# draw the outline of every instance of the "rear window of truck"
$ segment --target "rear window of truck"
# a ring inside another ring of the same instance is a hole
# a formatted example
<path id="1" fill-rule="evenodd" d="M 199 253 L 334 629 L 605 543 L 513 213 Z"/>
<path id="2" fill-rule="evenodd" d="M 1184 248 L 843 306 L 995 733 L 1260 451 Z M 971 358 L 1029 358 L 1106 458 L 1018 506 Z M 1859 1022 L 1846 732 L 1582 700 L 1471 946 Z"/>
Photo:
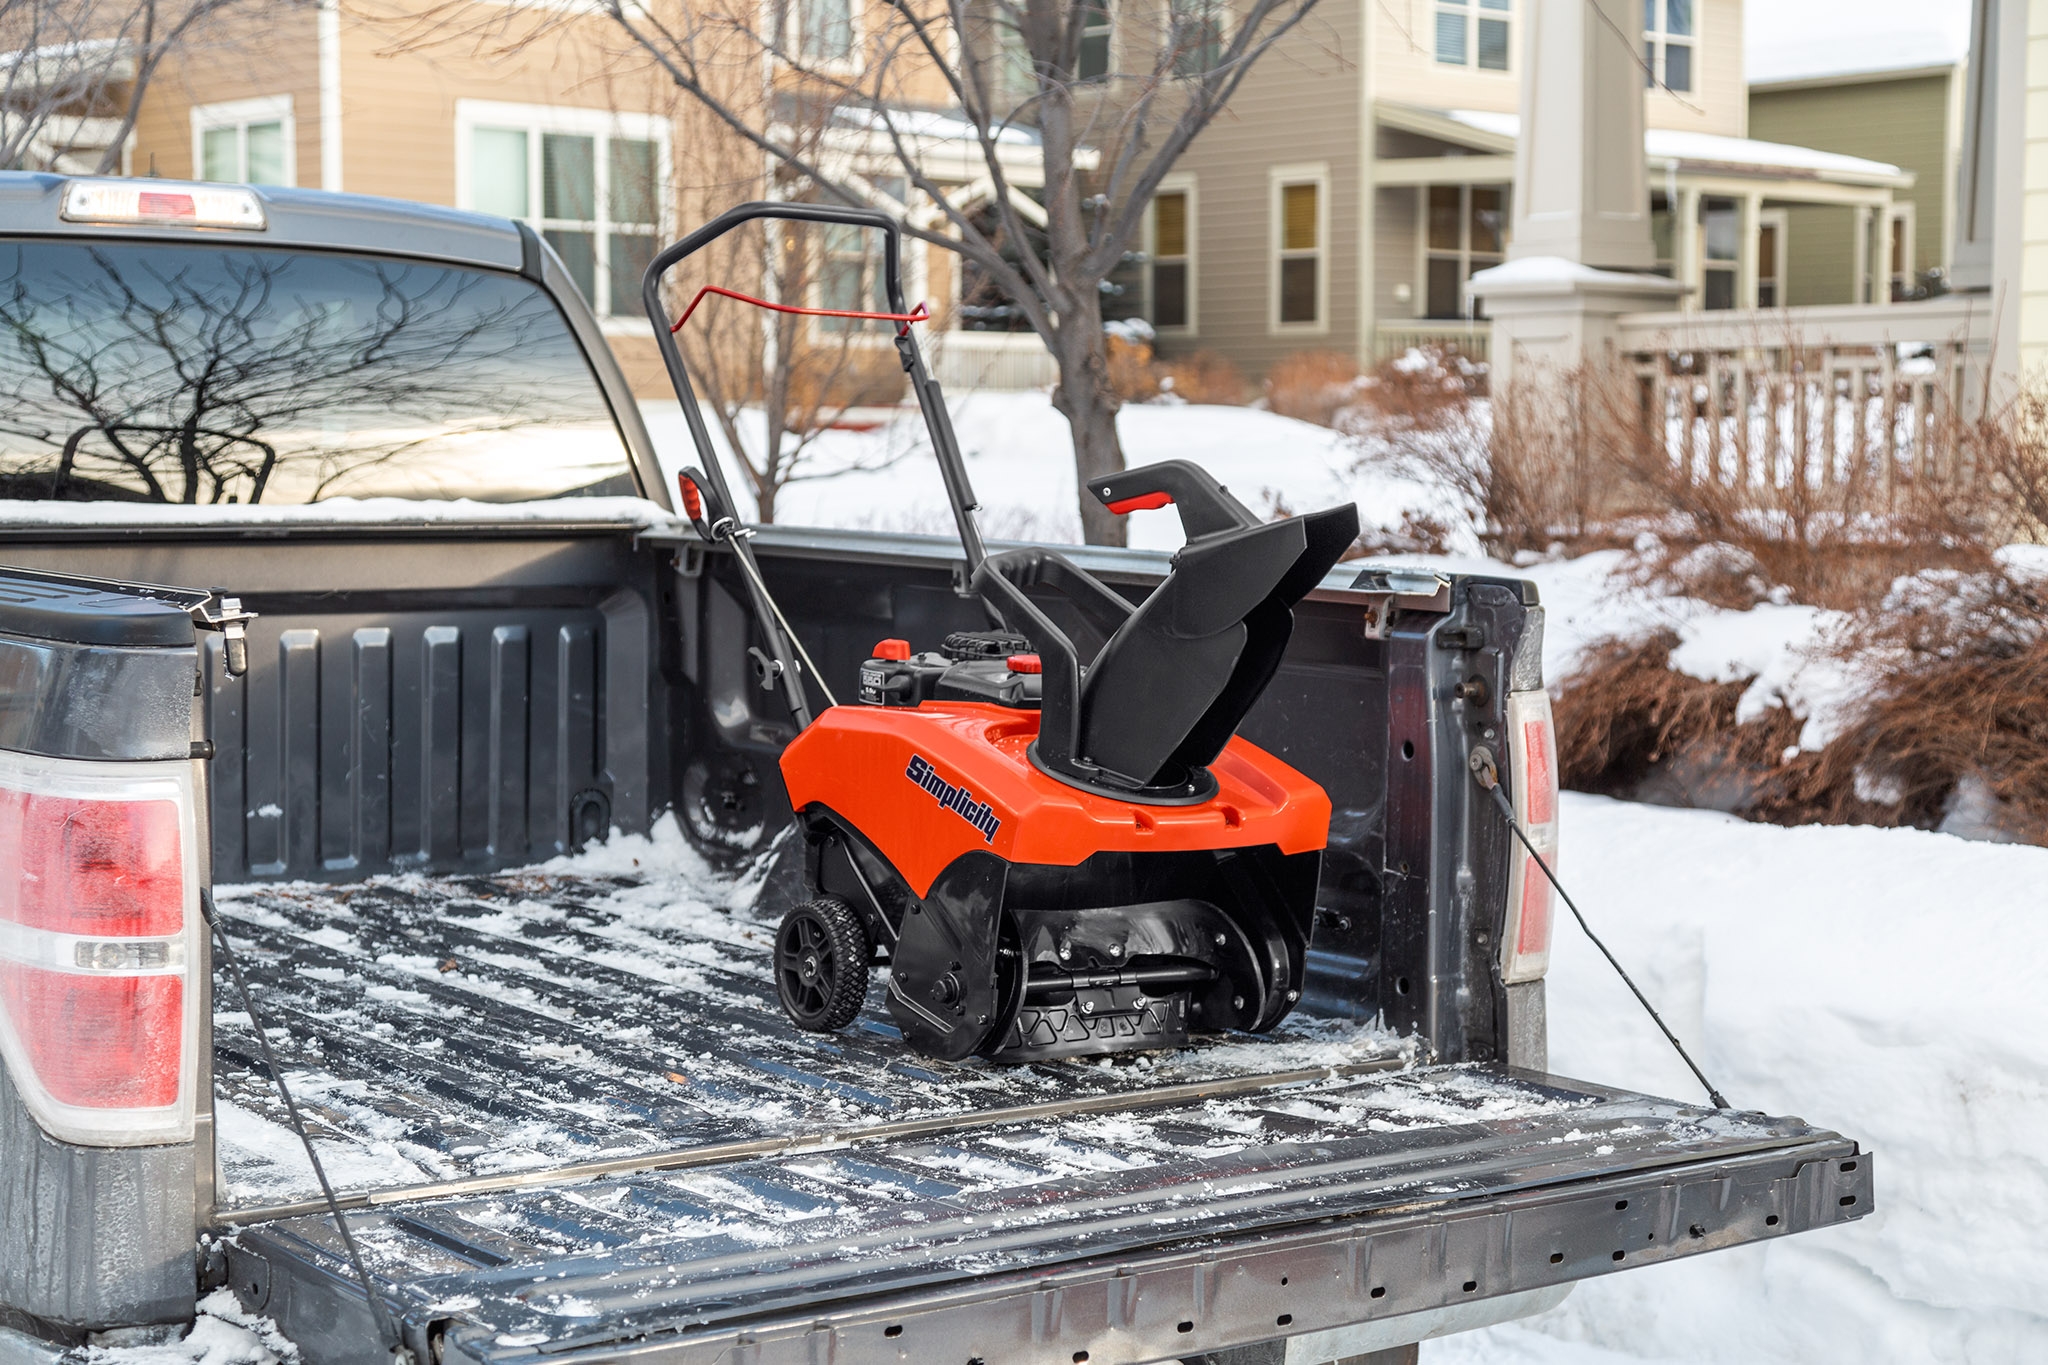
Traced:
<path id="1" fill-rule="evenodd" d="M 15 241 L 0 249 L 0 499 L 190 503 L 306 504 L 341 497 L 470 498 L 501 501 L 635 493 L 629 455 L 591 366 L 552 299 L 526 278 L 482 270 L 366 256 L 179 243 Z"/>

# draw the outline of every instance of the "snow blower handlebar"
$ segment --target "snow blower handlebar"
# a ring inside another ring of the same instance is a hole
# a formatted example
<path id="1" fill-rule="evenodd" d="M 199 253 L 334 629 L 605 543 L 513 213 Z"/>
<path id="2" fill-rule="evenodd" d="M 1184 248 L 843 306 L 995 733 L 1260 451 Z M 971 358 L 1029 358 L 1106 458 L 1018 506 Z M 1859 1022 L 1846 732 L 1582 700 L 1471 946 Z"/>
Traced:
<path id="1" fill-rule="evenodd" d="M 978 508 L 938 385 L 926 369 L 909 327 L 929 315 L 922 304 L 914 313 L 905 303 L 901 274 L 901 227 L 895 219 L 877 210 L 782 202 L 753 202 L 734 207 L 655 256 L 643 276 L 642 300 L 702 468 L 687 471 L 678 485 L 691 520 L 707 539 L 729 543 L 745 578 L 754 613 L 773 655 L 760 660 L 764 688 L 781 683 L 799 730 L 809 727 L 813 714 L 800 676 L 805 669 L 829 706 L 835 701 L 764 584 L 744 529 L 732 511 L 736 506 L 675 335 L 710 294 L 785 313 L 884 320 L 897 323 L 895 343 L 935 449 L 964 552 L 970 582 L 987 555 L 973 514 Z M 736 229 L 757 220 L 844 225 L 883 233 L 883 282 L 888 312 L 817 309 L 759 299 L 714 283 L 700 286 L 679 319 L 671 322 L 662 295 L 663 279 L 673 267 Z M 724 514 L 705 518 L 706 502 Z"/>
<path id="2" fill-rule="evenodd" d="M 728 506 L 735 505 L 721 469 L 685 363 L 674 333 L 708 293 L 796 314 L 882 319 L 898 323 L 895 340 L 901 361 L 930 434 L 966 558 L 966 574 L 971 578 L 987 554 L 973 514 L 978 507 L 938 384 L 928 373 L 909 327 L 929 315 L 922 305 L 912 311 L 903 294 L 901 264 L 901 225 L 892 216 L 874 209 L 782 202 L 752 202 L 731 209 L 655 256 L 643 278 L 643 305 L 654 326 L 655 337 L 712 490 Z M 673 267 L 741 226 L 757 220 L 844 225 L 883 233 L 883 283 L 887 312 L 815 309 L 758 300 L 714 284 L 699 289 L 682 318 L 672 324 L 662 297 L 662 280 Z"/>

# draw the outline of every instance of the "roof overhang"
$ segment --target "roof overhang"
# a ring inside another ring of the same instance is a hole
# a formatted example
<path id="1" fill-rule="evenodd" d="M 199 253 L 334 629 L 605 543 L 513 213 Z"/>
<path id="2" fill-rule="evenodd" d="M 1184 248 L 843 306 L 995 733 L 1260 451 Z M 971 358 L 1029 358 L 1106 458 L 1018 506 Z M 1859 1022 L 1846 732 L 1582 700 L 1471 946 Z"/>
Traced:
<path id="1" fill-rule="evenodd" d="M 1804 77 L 1791 77 L 1749 82 L 1748 89 L 1751 94 L 1780 93 L 1950 76 L 1960 73 L 1967 64 L 1962 61 L 1863 70 Z"/>
<path id="2" fill-rule="evenodd" d="M 1765 156 L 1780 145 L 1742 139 L 1651 130 L 1646 136 L 1645 163 L 1650 169 L 1725 178 L 1766 181 L 1781 184 L 1822 183 L 1891 190 L 1911 188 L 1917 177 L 1899 168 L 1805 148 L 1780 149 L 1810 153 L 1811 164 L 1789 163 Z M 1455 116 L 1452 112 L 1381 100 L 1373 105 L 1378 124 L 1468 149 L 1477 156 L 1513 154 L 1517 133 L 1498 124 L 1513 121 L 1514 115 L 1488 115 L 1494 126 Z M 1679 145 L 1677 151 L 1655 145 L 1660 141 Z M 1744 150 L 1753 148 L 1758 159 L 1745 159 Z M 1388 158 L 1380 164 L 1398 164 L 1402 158 Z"/>

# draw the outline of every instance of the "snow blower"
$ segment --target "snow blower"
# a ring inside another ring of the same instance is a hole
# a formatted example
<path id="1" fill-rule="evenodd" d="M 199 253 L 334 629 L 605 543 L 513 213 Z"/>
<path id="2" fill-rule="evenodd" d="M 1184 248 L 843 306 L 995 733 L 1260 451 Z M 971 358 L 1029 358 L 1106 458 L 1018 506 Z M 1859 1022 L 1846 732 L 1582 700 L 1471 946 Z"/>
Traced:
<path id="1" fill-rule="evenodd" d="M 930 1058 L 1023 1061 L 1182 1046 L 1192 1030 L 1270 1030 L 1299 999 L 1331 804 L 1319 785 L 1234 733 L 1276 672 L 1293 626 L 1292 606 L 1317 585 L 1358 535 L 1353 505 L 1263 523 L 1198 466 L 1175 460 L 1121 472 L 1089 485 L 1112 514 L 1173 506 L 1187 535 L 1164 582 L 1135 604 L 1051 548 L 985 552 L 968 475 L 937 386 L 924 368 L 901 291 L 899 226 L 879 212 L 782 203 L 739 206 L 659 255 L 646 273 L 644 299 L 703 466 L 680 476 L 683 506 L 705 540 L 731 548 L 767 649 L 755 653 L 764 684 L 781 687 L 800 731 L 781 756 L 781 771 L 805 844 L 809 899 L 786 910 L 774 944 L 774 972 L 783 1008 L 801 1030 L 838 1031 L 858 1017 L 874 965 L 887 964 L 887 1009 L 908 1043 Z M 665 272 L 712 241 L 757 218 L 847 225 L 881 232 L 887 313 L 799 308 L 705 285 L 690 308 L 712 293 L 783 311 L 888 321 L 938 460 L 964 552 L 967 590 L 984 604 L 990 627 L 931 641 L 881 640 L 858 670 L 858 699 L 837 705 L 764 584 L 718 464 L 659 291 Z M 1052 613 L 1103 644 L 1085 653 Z M 813 715 L 808 687 L 828 703 Z"/>

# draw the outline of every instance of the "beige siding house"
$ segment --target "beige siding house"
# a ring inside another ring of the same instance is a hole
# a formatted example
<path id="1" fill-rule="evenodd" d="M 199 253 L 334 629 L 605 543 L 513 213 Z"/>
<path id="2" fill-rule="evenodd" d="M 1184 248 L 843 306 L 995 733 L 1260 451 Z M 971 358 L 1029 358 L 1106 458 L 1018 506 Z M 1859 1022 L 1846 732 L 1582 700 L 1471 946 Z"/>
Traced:
<path id="1" fill-rule="evenodd" d="M 1132 308 L 1154 322 L 1162 352 L 1218 350 L 1256 374 L 1292 351 L 1329 348 L 1372 360 L 1433 339 L 1483 354 L 1488 330 L 1463 286 L 1474 272 L 1502 262 L 1507 244 L 1526 0 L 1332 0 L 1254 71 L 1229 112 L 1193 146 L 1155 205 L 1152 250 L 1126 294 Z M 1879 149 L 1851 152 L 1762 135 L 1752 126 L 1743 43 L 1744 0 L 1649 0 L 1637 55 L 1649 86 L 1644 150 L 1661 272 L 1689 284 L 1688 308 L 1775 307 L 1794 301 L 1852 302 L 1872 295 L 1868 279 L 1889 277 L 1893 202 L 1915 190 L 1916 173 Z M 1793 216 L 1863 245 L 1864 284 L 1847 275 L 1798 282 Z"/>

